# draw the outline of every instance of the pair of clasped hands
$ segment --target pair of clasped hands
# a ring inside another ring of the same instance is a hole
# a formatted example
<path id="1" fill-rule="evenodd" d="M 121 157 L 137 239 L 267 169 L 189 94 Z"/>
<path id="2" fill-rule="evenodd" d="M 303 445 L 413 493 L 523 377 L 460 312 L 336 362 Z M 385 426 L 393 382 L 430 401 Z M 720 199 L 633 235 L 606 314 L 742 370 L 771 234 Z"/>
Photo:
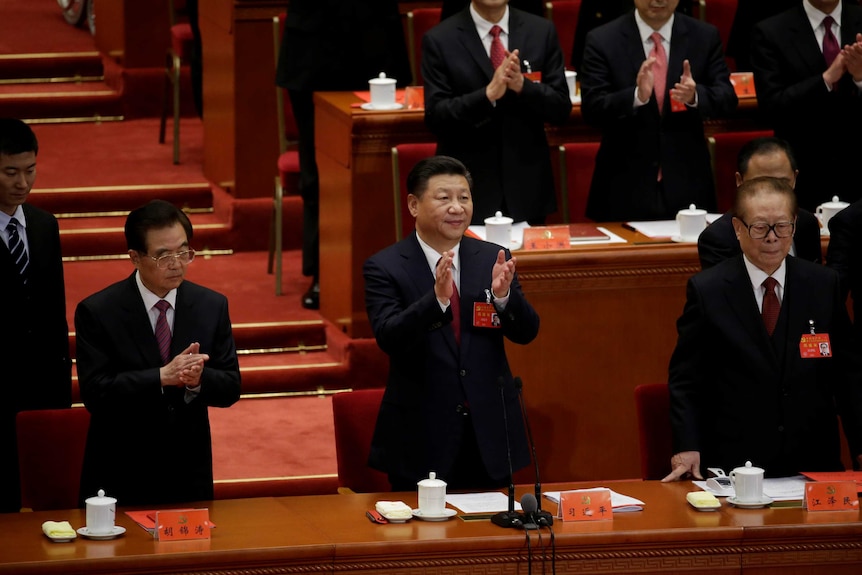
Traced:
<path id="1" fill-rule="evenodd" d="M 209 355 L 200 353 L 200 344 L 196 342 L 190 345 L 167 364 L 160 368 L 161 387 L 184 387 L 193 389 L 199 386 L 205 362 L 209 360 Z"/>
<path id="2" fill-rule="evenodd" d="M 675 83 L 673 88 L 669 90 L 671 99 L 686 105 L 694 105 L 696 100 L 696 87 L 697 85 L 692 76 L 691 71 L 690 61 L 686 58 L 683 62 L 683 72 L 678 83 Z M 654 89 L 655 82 L 655 78 L 653 69 L 656 62 L 656 57 L 649 57 L 642 64 L 637 75 L 636 81 L 637 89 L 637 97 L 640 102 L 648 102 Z"/>
<path id="3" fill-rule="evenodd" d="M 521 65 L 519 57 L 519 50 L 516 49 L 511 52 L 506 51 L 506 56 L 503 61 L 496 69 L 490 83 L 486 86 L 486 96 L 491 102 L 495 102 L 503 97 L 509 88 L 518 95 L 521 91 L 524 84 L 524 77 L 521 71 Z"/>
<path id="4" fill-rule="evenodd" d="M 855 82 L 862 82 L 862 33 L 857 33 L 855 43 L 851 45 L 846 45 L 840 52 L 828 69 L 823 73 L 822 77 L 830 86 L 834 86 L 841 78 L 846 73 L 850 74 Z"/>
<path id="5" fill-rule="evenodd" d="M 509 293 L 510 287 L 514 277 L 517 258 L 513 257 L 507 261 L 505 251 L 501 249 L 497 255 L 497 259 L 492 270 L 491 292 L 493 297 L 506 297 Z M 453 282 L 452 267 L 454 251 L 444 251 L 435 269 L 435 294 L 438 300 L 447 306 L 453 294 Z"/>

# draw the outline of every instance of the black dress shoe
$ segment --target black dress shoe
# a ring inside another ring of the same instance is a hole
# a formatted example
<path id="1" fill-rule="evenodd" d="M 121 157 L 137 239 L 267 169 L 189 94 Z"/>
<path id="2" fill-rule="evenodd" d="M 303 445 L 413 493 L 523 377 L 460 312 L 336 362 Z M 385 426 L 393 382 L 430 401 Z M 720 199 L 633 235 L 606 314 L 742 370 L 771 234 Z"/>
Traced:
<path id="1" fill-rule="evenodd" d="M 307 291 L 303 295 L 301 301 L 302 307 L 315 310 L 319 309 L 320 289 L 319 282 L 315 281 Z"/>

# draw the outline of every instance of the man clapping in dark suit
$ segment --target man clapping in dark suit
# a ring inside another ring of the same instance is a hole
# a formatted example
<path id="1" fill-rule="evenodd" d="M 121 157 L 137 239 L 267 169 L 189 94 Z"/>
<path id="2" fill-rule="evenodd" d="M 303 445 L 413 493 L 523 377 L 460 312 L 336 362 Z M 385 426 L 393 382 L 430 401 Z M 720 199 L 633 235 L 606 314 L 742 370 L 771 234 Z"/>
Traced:
<path id="1" fill-rule="evenodd" d="M 783 179 L 766 177 L 746 181 L 738 188 L 732 223 L 743 253 L 689 279 L 685 308 L 677 323 L 678 341 L 669 365 L 669 386 L 674 452 L 667 481 L 688 477 L 701 478 L 706 467 L 732 469 L 749 461 L 765 470 L 767 476 L 787 476 L 806 471 L 833 471 L 842 469 L 839 430 L 843 426 L 855 467 L 862 462 L 862 359 L 839 287 L 838 274 L 830 268 L 788 256 L 796 220 L 796 204 L 792 186 Z M 821 356 L 821 343 L 826 343 L 832 354 Z"/>
<path id="2" fill-rule="evenodd" d="M 580 74 L 583 119 L 603 131 L 585 214 L 595 221 L 673 219 L 678 211 L 693 204 L 714 212 L 716 201 L 710 159 L 704 135 L 704 120 L 727 115 L 736 108 L 737 98 L 730 82 L 718 30 L 713 26 L 674 12 L 679 0 L 661 2 L 635 0 L 636 10 L 592 31 L 587 37 Z"/>
<path id="3" fill-rule="evenodd" d="M 431 29 L 423 38 L 422 74 L 425 82 L 425 122 L 437 139 L 437 153 L 457 158 L 465 164 L 475 179 L 473 219 L 478 224 L 499 211 L 517 221 L 544 223 L 545 217 L 556 210 L 555 188 L 544 123 L 561 124 L 570 116 L 571 103 L 564 75 L 564 61 L 553 24 L 546 19 L 509 7 L 506 0 L 473 0 L 470 6 Z M 534 81 L 524 75 L 529 72 L 539 75 Z"/>
<path id="4" fill-rule="evenodd" d="M 515 470 L 527 465 L 530 459 L 517 394 L 505 353 L 504 340 L 526 345 L 538 335 L 539 317 L 523 295 L 515 273 L 515 258 L 497 245 L 464 236 L 473 212 L 471 177 L 462 163 L 451 157 L 437 156 L 420 161 L 407 177 L 408 206 L 417 223 L 415 233 L 371 257 L 364 265 L 366 308 L 378 344 L 390 357 L 390 371 L 372 443 L 369 466 L 388 473 L 393 490 L 416 490 L 416 483 L 433 471 L 453 489 L 471 490 L 503 487 L 509 483 L 508 443 L 511 447 L 511 464 Z"/>
<path id="5" fill-rule="evenodd" d="M 194 259 L 192 223 L 180 209 L 165 201 L 154 200 L 130 213 L 124 226 L 129 255 L 135 270 L 130 276 L 84 299 L 76 308 L 77 364 L 82 399 L 91 415 L 81 482 L 81 500 L 103 489 L 123 505 L 201 501 L 213 498 L 212 455 L 208 407 L 228 407 L 240 398 L 240 375 L 226 297 L 216 292 L 183 279 L 188 266 Z"/>

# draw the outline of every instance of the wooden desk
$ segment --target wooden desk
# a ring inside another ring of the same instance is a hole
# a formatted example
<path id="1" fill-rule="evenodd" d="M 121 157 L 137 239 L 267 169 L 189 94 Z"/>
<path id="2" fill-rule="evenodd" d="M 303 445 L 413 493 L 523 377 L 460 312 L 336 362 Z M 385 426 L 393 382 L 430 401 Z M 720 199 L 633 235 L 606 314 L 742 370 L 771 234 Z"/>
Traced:
<path id="1" fill-rule="evenodd" d="M 456 572 L 526 574 L 528 557 L 523 532 L 498 528 L 486 520 L 466 521 L 459 517 L 438 524 L 414 520 L 404 524 L 372 525 L 363 515 L 378 499 L 401 499 L 415 507 L 417 494 L 369 494 L 217 501 L 207 503 L 217 527 L 208 542 L 157 542 L 120 511 L 116 522 L 128 529 L 124 536 L 110 541 L 77 540 L 63 544 L 50 543 L 39 531 L 43 520 L 69 519 L 75 528 L 85 523 L 83 510 L 0 515 L 0 574 L 84 574 L 183 573 L 200 572 L 225 574 L 338 573 L 402 573 L 432 575 Z M 717 512 L 699 513 L 685 503 L 685 493 L 694 488 L 688 483 L 627 482 L 607 484 L 615 490 L 645 501 L 644 512 L 615 514 L 613 521 L 555 524 L 557 569 L 562 573 L 702 573 L 707 570 L 739 574 L 857 574 L 862 567 L 862 519 L 859 512 L 809 513 L 799 508 L 740 510 L 725 505 Z M 551 572 L 548 530 L 543 530 L 542 543 L 532 532 L 533 570 L 542 569 L 543 546 L 547 572 Z"/>

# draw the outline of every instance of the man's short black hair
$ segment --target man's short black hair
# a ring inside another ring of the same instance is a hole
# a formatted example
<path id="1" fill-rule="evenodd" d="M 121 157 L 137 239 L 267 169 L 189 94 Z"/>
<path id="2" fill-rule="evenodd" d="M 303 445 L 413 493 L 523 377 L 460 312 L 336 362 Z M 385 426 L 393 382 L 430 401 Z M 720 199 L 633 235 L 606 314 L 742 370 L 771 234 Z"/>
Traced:
<path id="1" fill-rule="evenodd" d="M 464 164 L 455 158 L 447 156 L 433 156 L 419 161 L 411 170 L 407 177 L 406 184 L 408 193 L 420 198 L 427 188 L 429 180 L 433 177 L 439 175 L 459 175 L 466 178 L 471 193 L 473 185 L 472 177 Z"/>
<path id="2" fill-rule="evenodd" d="M 782 151 L 787 157 L 794 173 L 798 170 L 798 166 L 790 144 L 786 141 L 782 139 L 774 137 L 762 137 L 752 139 L 743 146 L 737 156 L 737 172 L 744 177 L 748 169 L 751 158 L 756 155 L 764 155 Z"/>
<path id="3" fill-rule="evenodd" d="M 137 251 L 141 253 L 147 253 L 146 236 L 150 230 L 168 228 L 180 223 L 184 229 L 189 243 L 192 241 L 193 231 L 191 223 L 187 215 L 180 209 L 169 202 L 156 199 L 130 212 L 125 223 L 125 235 L 128 249 Z"/>
<path id="4" fill-rule="evenodd" d="M 34 154 L 38 154 L 38 140 L 29 125 L 18 119 L 12 118 L 0 118 L 0 154 L 9 155 L 15 155 L 32 151 Z"/>

